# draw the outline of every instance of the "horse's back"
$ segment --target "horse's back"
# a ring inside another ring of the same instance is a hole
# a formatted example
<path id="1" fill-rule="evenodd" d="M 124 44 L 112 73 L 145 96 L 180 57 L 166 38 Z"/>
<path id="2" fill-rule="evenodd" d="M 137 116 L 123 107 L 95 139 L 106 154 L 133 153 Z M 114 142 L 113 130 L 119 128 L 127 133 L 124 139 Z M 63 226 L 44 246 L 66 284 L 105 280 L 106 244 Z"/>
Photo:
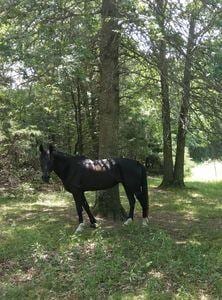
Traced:
<path id="1" fill-rule="evenodd" d="M 88 158 L 78 159 L 78 161 L 76 165 L 73 160 L 73 168 L 73 186 L 79 187 L 81 189 L 85 191 L 94 190 L 100 190 L 110 188 L 119 183 L 120 181 L 119 173 L 115 161 L 111 159 L 104 159 L 92 160 Z"/>
<path id="2" fill-rule="evenodd" d="M 69 179 L 71 179 L 73 186 L 79 187 L 83 190 L 97 190 L 109 188 L 119 183 L 121 183 L 125 186 L 135 191 L 139 189 L 141 185 L 142 168 L 143 166 L 137 161 L 132 159 L 126 158 L 112 158 L 93 160 L 83 156 L 81 156 L 71 160 L 71 173 Z"/>

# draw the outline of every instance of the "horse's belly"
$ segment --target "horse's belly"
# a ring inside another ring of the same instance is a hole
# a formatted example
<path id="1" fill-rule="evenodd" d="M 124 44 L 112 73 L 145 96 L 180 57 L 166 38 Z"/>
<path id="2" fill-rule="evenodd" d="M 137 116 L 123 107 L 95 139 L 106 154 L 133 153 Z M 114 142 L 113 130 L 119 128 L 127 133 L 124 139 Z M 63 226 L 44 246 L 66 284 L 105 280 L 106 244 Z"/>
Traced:
<path id="1" fill-rule="evenodd" d="M 86 190 L 101 190 L 110 188 L 118 184 L 118 179 L 109 174 L 93 174 L 93 176 L 87 176 L 81 183 L 83 189 Z"/>

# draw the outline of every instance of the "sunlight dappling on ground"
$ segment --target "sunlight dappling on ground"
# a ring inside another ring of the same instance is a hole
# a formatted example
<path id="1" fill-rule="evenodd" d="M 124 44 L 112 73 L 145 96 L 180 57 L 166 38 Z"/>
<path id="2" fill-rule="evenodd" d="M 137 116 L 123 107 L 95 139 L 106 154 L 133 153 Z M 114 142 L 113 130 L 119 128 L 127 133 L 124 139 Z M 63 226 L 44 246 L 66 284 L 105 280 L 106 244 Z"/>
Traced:
<path id="1" fill-rule="evenodd" d="M 156 188 L 160 183 L 160 178 L 149 178 L 150 196 L 150 226 L 144 229 L 141 225 L 141 210 L 137 202 L 134 224 L 127 226 L 108 220 L 98 220 L 102 223 L 96 231 L 88 228 L 80 235 L 73 235 L 77 224 L 76 212 L 71 195 L 63 191 L 50 189 L 38 190 L 26 185 L 10 192 L 6 190 L 0 194 L 0 224 L 1 228 L 0 237 L 0 299 L 134 299 L 220 299 L 221 291 L 221 196 L 222 182 L 187 182 L 187 189 L 177 190 L 161 190 Z M 128 203 L 123 188 L 120 187 L 121 201 L 125 209 L 128 209 Z M 94 203 L 94 193 L 88 192 L 86 196 L 92 206 Z"/>
<path id="2" fill-rule="evenodd" d="M 192 170 L 191 179 L 194 181 L 222 181 L 222 161 L 214 161 L 210 160 L 203 163 L 196 165 Z"/>

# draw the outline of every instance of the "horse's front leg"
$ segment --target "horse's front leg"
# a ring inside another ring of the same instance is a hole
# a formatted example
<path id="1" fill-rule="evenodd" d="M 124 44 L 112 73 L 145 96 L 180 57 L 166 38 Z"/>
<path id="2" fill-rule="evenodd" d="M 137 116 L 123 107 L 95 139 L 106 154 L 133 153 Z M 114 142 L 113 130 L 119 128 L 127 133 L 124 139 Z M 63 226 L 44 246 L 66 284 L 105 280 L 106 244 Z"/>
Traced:
<path id="1" fill-rule="evenodd" d="M 82 201 L 81 192 L 75 192 L 74 194 L 73 192 L 74 201 L 75 199 L 76 208 L 79 220 L 79 225 L 76 230 L 75 233 L 77 233 L 82 232 L 84 228 L 83 217 L 82 210 L 83 212 L 82 205 Z"/>
<path id="2" fill-rule="evenodd" d="M 82 205 L 86 212 L 89 218 L 90 222 L 92 228 L 96 228 L 96 220 L 91 211 L 85 196 L 83 192 L 82 195 Z"/>

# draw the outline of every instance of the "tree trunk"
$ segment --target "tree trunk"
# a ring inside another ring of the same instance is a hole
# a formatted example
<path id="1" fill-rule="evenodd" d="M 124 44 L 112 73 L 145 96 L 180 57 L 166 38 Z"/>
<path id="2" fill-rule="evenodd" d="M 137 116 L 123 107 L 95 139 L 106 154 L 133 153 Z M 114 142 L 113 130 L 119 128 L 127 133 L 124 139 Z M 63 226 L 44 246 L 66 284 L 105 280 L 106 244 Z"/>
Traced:
<path id="1" fill-rule="evenodd" d="M 88 95 L 87 94 L 87 89 L 86 85 L 82 82 L 80 84 L 82 97 L 82 101 L 84 106 L 85 112 L 85 116 L 88 126 L 91 139 L 90 144 L 91 142 L 92 148 L 92 152 L 90 155 L 91 158 L 96 159 L 98 158 L 99 151 L 99 147 L 98 128 L 98 124 L 97 126 L 98 120 L 98 102 L 95 96 L 93 91 L 91 89 L 91 95 L 90 100 Z"/>
<path id="2" fill-rule="evenodd" d="M 172 146 L 171 128 L 170 105 L 169 95 L 168 72 L 168 62 L 166 56 L 166 52 L 165 29 L 165 13 L 166 3 L 162 0 L 158 0 L 156 10 L 157 8 L 157 18 L 158 22 L 162 35 L 159 45 L 158 70 L 159 69 L 161 85 L 162 110 L 162 116 L 163 138 L 163 178 L 162 182 L 160 186 L 162 188 L 172 185 L 173 181 L 173 169 Z"/>
<path id="3" fill-rule="evenodd" d="M 161 62 L 162 60 L 162 65 L 160 68 L 161 76 L 160 74 L 161 80 L 161 85 L 162 107 L 162 115 L 163 137 L 163 179 L 161 185 L 161 187 L 166 187 L 172 185 L 173 181 L 173 169 L 172 146 L 171 128 L 170 107 L 169 97 L 168 74 L 168 68 L 165 53 L 166 55 L 166 46 L 164 40 L 160 43 L 162 44 L 160 50 L 160 57 L 162 57 Z"/>
<path id="4" fill-rule="evenodd" d="M 78 77 L 76 80 L 76 96 L 72 86 L 71 85 L 70 92 L 74 110 L 75 123 L 77 136 L 77 140 L 75 144 L 75 146 L 74 153 L 79 154 L 83 154 L 83 139 L 82 126 L 82 122 L 81 99 L 80 80 Z"/>
<path id="5" fill-rule="evenodd" d="M 102 22 L 100 46 L 100 57 L 101 63 L 100 67 L 101 77 L 101 86 L 99 111 L 99 157 L 104 158 L 116 156 L 118 155 L 118 138 L 119 116 L 119 44 L 120 36 L 117 15 L 118 13 L 116 0 L 102 0 Z M 118 185 L 116 187 L 106 190 L 98 192 L 95 207 L 95 212 L 103 216 L 109 217 L 109 216 L 116 220 L 124 218 L 124 211 L 120 202 Z"/>
<path id="6" fill-rule="evenodd" d="M 186 54 L 185 59 L 185 63 L 183 79 L 183 92 L 181 102 L 181 106 L 178 125 L 177 142 L 177 146 L 175 163 L 174 172 L 174 185 L 180 187 L 185 187 L 184 180 L 184 162 L 185 148 L 186 136 L 188 125 L 189 112 L 190 100 L 190 95 L 191 73 L 192 58 L 195 36 L 195 19 L 194 14 L 191 14 L 190 24 L 189 31 Z"/>

